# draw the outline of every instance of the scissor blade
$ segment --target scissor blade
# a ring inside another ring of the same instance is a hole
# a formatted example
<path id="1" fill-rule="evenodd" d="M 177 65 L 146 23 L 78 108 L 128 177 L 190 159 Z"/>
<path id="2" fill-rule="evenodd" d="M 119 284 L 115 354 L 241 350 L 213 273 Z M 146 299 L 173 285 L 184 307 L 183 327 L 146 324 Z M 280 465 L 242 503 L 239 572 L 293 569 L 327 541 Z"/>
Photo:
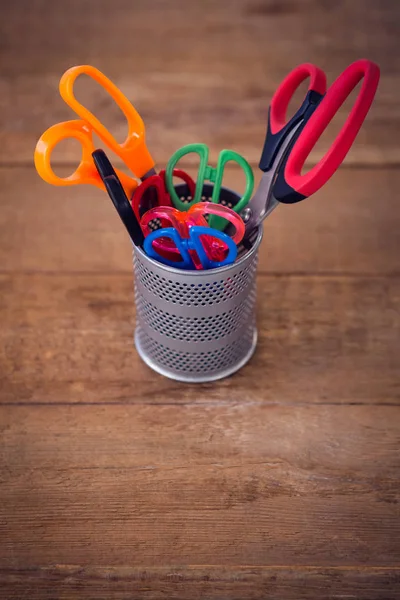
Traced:
<path id="1" fill-rule="evenodd" d="M 106 190 L 128 232 L 133 242 L 137 246 L 143 246 L 144 236 L 142 230 L 124 190 L 124 189 L 107 156 L 103 150 L 99 149 L 92 152 L 92 157 L 97 170 L 102 180 Z"/>
<path id="2" fill-rule="evenodd" d="M 149 170 L 143 175 L 142 175 L 140 179 L 143 181 L 148 178 L 152 176 L 157 174 L 157 173 L 154 167 Z"/>
<path id="3" fill-rule="evenodd" d="M 271 196 L 270 191 L 275 172 L 272 170 L 267 172 L 263 173 L 260 183 L 247 208 L 242 212 L 246 225 L 246 235 L 259 225 L 264 218 L 265 218 Z"/>
<path id="4" fill-rule="evenodd" d="M 96 150 L 92 153 L 92 157 L 98 172 L 101 178 L 103 179 L 109 176 L 116 176 L 116 173 L 112 165 L 107 156 L 103 150 L 99 149 L 100 150 Z"/>
<path id="5" fill-rule="evenodd" d="M 137 246 L 142 246 L 144 241 L 144 236 L 139 223 L 134 213 L 130 203 L 118 178 L 116 175 L 110 175 L 104 178 L 103 181 L 109 196 L 113 203 L 133 242 Z"/>
<path id="6" fill-rule="evenodd" d="M 302 122 L 302 120 L 295 128 L 289 131 L 274 161 L 270 170 L 264 172 L 256 192 L 251 199 L 247 207 L 242 213 L 244 219 L 246 224 L 246 228 L 245 237 L 248 237 L 250 233 L 254 228 L 259 226 L 264 219 L 275 209 L 279 202 L 273 195 L 273 186 L 278 172 L 282 163 L 290 149 L 292 139 Z"/>

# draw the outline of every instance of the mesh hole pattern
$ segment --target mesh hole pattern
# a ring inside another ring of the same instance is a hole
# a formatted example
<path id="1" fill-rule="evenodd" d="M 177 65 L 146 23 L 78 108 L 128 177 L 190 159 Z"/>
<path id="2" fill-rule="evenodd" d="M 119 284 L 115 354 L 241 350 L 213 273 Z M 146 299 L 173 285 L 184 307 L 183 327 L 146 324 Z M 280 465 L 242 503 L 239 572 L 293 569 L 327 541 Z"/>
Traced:
<path id="1" fill-rule="evenodd" d="M 150 303 L 137 292 L 136 296 L 137 314 L 139 315 L 140 321 L 159 334 L 175 340 L 191 342 L 203 342 L 216 340 L 232 334 L 246 323 L 253 313 L 256 296 L 255 285 L 247 297 L 245 301 L 234 308 L 222 313 L 212 316 L 186 317 L 174 315 L 161 310 Z"/>
<path id="2" fill-rule="evenodd" d="M 134 258 L 136 279 L 149 291 L 159 298 L 168 303 L 184 306 L 206 306 L 228 301 L 248 289 L 253 282 L 257 264 L 256 260 L 252 261 L 248 266 L 235 273 L 231 276 L 226 278 L 222 278 L 218 281 L 211 282 L 187 283 L 173 281 L 150 270 L 135 256 Z"/>
<path id="3" fill-rule="evenodd" d="M 158 363 L 163 367 L 179 373 L 188 374 L 208 374 L 228 368 L 242 359 L 248 352 L 252 344 L 254 329 L 253 323 L 238 340 L 228 345 L 221 349 L 207 352 L 192 352 L 176 351 L 151 339 L 143 330 L 139 328 L 138 332 L 141 345 L 144 353 Z"/>

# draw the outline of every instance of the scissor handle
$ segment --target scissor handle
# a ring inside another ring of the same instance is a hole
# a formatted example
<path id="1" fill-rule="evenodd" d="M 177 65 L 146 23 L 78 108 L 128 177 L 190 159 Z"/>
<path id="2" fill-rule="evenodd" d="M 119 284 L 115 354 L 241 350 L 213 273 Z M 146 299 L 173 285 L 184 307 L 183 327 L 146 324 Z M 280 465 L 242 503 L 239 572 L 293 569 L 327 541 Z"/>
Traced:
<path id="1" fill-rule="evenodd" d="M 137 246 L 142 246 L 144 240 L 144 236 L 138 221 L 135 216 L 128 198 L 118 177 L 116 172 L 103 149 L 97 149 L 92 154 L 92 158 L 96 168 L 108 194 L 119 216 L 130 236 L 133 243 Z"/>
<path id="2" fill-rule="evenodd" d="M 170 206 L 158 206 L 146 212 L 141 219 L 141 224 L 144 234 L 147 235 L 152 232 L 148 224 L 155 219 L 162 219 L 167 221 L 180 232 L 183 237 L 190 226 L 196 225 L 207 226 L 207 221 L 204 215 L 218 215 L 229 221 L 234 227 L 234 233 L 231 237 L 235 244 L 239 244 L 244 235 L 245 230 L 245 226 L 241 217 L 231 209 L 227 207 L 209 202 L 203 202 L 193 206 L 186 212 L 180 211 Z"/>
<path id="3" fill-rule="evenodd" d="M 187 215 L 191 217 L 195 217 L 200 216 L 204 218 L 204 215 L 215 215 L 221 218 L 225 221 L 226 220 L 234 226 L 234 233 L 231 237 L 235 244 L 239 244 L 243 237 L 245 232 L 245 226 L 241 217 L 233 210 L 225 206 L 219 204 L 215 204 L 211 202 L 203 202 L 191 207 L 188 212 Z M 209 226 L 212 227 L 210 218 L 208 222 Z"/>
<path id="4" fill-rule="evenodd" d="M 144 250 L 150 257 L 155 259 L 162 263 L 173 267 L 185 269 L 191 269 L 195 268 L 194 264 L 189 251 L 195 251 L 204 269 L 216 268 L 221 267 L 234 262 L 237 255 L 237 249 L 236 245 L 231 238 L 222 232 L 207 227 L 199 226 L 190 227 L 189 238 L 182 238 L 177 230 L 173 228 L 167 228 L 156 230 L 146 237 L 144 243 Z M 227 256 L 221 261 L 216 261 L 210 260 L 206 253 L 200 236 L 209 236 L 220 239 L 228 248 Z M 166 238 L 170 238 L 173 243 L 178 249 L 182 260 L 179 262 L 172 261 L 158 253 L 154 247 L 153 242 L 161 237 Z"/>
<path id="5" fill-rule="evenodd" d="M 294 94 L 302 82 L 309 78 L 310 79 L 307 93 L 312 92 L 316 92 L 321 95 L 325 94 L 326 90 L 326 75 L 321 69 L 311 63 L 305 63 L 298 66 L 289 73 L 281 83 L 272 98 L 270 105 L 270 128 L 273 135 L 283 129 L 288 122 L 287 115 L 288 106 Z M 294 115 L 289 121 L 291 121 Z"/>
<path id="6" fill-rule="evenodd" d="M 207 227 L 208 225 L 204 217 L 200 216 L 192 220 L 188 217 L 188 213 L 181 212 L 170 206 L 159 206 L 149 211 L 142 217 L 141 224 L 143 233 L 146 237 L 151 234 L 150 222 L 155 219 L 161 221 L 162 228 L 172 227 L 179 232 L 181 238 L 189 238 L 189 228 L 194 224 L 201 225 Z M 154 242 L 154 250 L 165 258 L 169 259 L 174 262 L 179 261 L 180 251 L 174 243 L 168 238 L 162 237 Z M 212 244 L 207 242 L 207 249 L 212 258 L 218 252 L 224 256 L 225 246 L 221 244 L 222 248 L 218 247 L 219 241 L 213 240 Z M 190 252 L 190 255 L 196 268 L 202 268 L 196 253 Z"/>
<path id="7" fill-rule="evenodd" d="M 182 243 L 182 239 L 177 230 L 172 227 L 164 228 L 154 231 L 145 238 L 143 247 L 148 256 L 160 262 L 169 266 L 185 269 L 194 269 L 194 264 L 186 247 Z M 154 242 L 161 238 L 171 240 L 173 248 L 176 248 L 181 259 L 178 263 L 178 261 L 171 260 L 159 252 Z"/>
<path id="8" fill-rule="evenodd" d="M 237 212 L 241 212 L 247 204 L 251 196 L 254 185 L 254 176 L 251 167 L 244 157 L 234 151 L 225 149 L 220 152 L 216 169 L 208 164 L 209 148 L 204 144 L 189 144 L 181 148 L 174 153 L 168 163 L 166 169 L 166 185 L 172 201 L 177 208 L 182 211 L 187 211 L 194 205 L 200 202 L 205 181 L 210 181 L 214 183 L 211 201 L 218 204 L 222 185 L 222 181 L 226 164 L 230 161 L 236 162 L 244 171 L 246 178 L 246 187 L 243 195 L 233 209 Z M 173 170 L 178 162 L 182 157 L 192 153 L 198 154 L 200 159 L 200 163 L 194 198 L 189 202 L 184 202 L 180 200 L 174 188 L 172 177 Z M 219 218 L 213 218 L 213 225 L 215 228 L 222 229 L 226 226 L 226 220 Z"/>
<path id="9" fill-rule="evenodd" d="M 209 153 L 208 147 L 204 144 L 188 144 L 177 150 L 171 157 L 166 165 L 165 174 L 165 181 L 167 190 L 171 198 L 173 205 L 178 209 L 182 211 L 187 211 L 192 206 L 201 200 L 202 190 Z M 182 157 L 193 153 L 198 154 L 200 161 L 197 183 L 196 184 L 195 191 L 190 202 L 184 202 L 181 200 L 176 192 L 173 181 L 173 173 L 176 166 Z"/>
<path id="10" fill-rule="evenodd" d="M 305 63 L 298 66 L 289 73 L 281 83 L 272 98 L 270 105 L 268 117 L 267 131 L 264 146 L 259 164 L 259 168 L 264 172 L 269 170 L 272 166 L 281 145 L 291 130 L 313 110 L 314 110 L 320 101 L 326 90 L 326 76 L 324 72 L 316 66 L 310 63 Z M 302 82 L 309 78 L 310 79 L 308 90 L 301 105 L 295 114 L 289 120 L 287 117 L 287 111 L 290 101 Z"/>
<path id="11" fill-rule="evenodd" d="M 233 239 L 226 234 L 216 229 L 202 226 L 194 226 L 190 228 L 190 238 L 187 242 L 189 248 L 196 251 L 197 254 L 204 269 L 218 268 L 234 262 L 237 256 L 237 247 Z M 219 261 L 210 259 L 206 252 L 204 243 L 206 242 L 208 237 L 219 240 L 228 247 L 228 252 L 224 259 Z M 206 239 L 202 239 L 204 235 Z"/>
<path id="12" fill-rule="evenodd" d="M 108 147 L 117 154 L 138 178 L 142 178 L 154 168 L 154 162 L 147 148 L 145 141 L 145 127 L 142 119 L 131 103 L 115 84 L 110 81 L 102 72 L 90 65 L 83 65 L 70 68 L 63 75 L 60 81 L 59 88 L 60 93 L 65 102 L 70 106 L 81 119 L 85 120 Z M 76 79 L 80 74 L 84 74 L 91 78 L 104 88 L 121 110 L 128 122 L 128 133 L 124 142 L 119 144 L 102 123 L 86 108 L 75 98 L 73 87 Z"/>
<path id="13" fill-rule="evenodd" d="M 366 59 L 361 59 L 351 64 L 334 82 L 297 137 L 296 133 L 293 146 L 287 154 L 277 178 L 274 188 L 274 195 L 280 202 L 287 203 L 297 202 L 315 193 L 329 180 L 341 164 L 349 151 L 368 113 L 375 95 L 379 81 L 380 73 L 378 65 Z M 317 164 L 307 173 L 302 176 L 301 171 L 307 158 L 318 140 L 340 108 L 356 86 L 363 79 L 361 87 L 355 102 L 342 128 L 330 148 Z"/>
<path id="14" fill-rule="evenodd" d="M 79 120 L 71 120 L 54 125 L 45 131 L 40 138 L 37 143 L 34 154 L 34 161 L 36 169 L 41 178 L 48 183 L 57 186 L 65 186 L 83 184 L 90 184 L 105 190 L 104 185 L 93 162 L 92 153 L 95 149 L 93 141 L 93 132 L 91 128 L 85 121 Z M 54 149 L 62 140 L 70 138 L 76 139 L 80 142 L 82 150 L 82 154 L 80 162 L 76 170 L 70 175 L 64 178 L 57 176 L 51 166 L 51 156 Z M 129 198 L 137 185 L 137 181 L 129 177 L 123 172 L 115 170 Z"/>
<path id="15" fill-rule="evenodd" d="M 154 175 L 147 178 L 138 186 L 132 198 L 132 207 L 138 220 L 148 210 L 154 207 L 154 200 L 157 206 L 172 206 L 170 197 L 167 191 L 165 181 L 165 170 L 161 170 L 158 175 Z M 195 187 L 195 183 L 191 177 L 185 172 L 179 169 L 173 169 L 173 176 L 182 179 L 187 185 L 190 193 L 193 194 Z M 153 206 L 143 206 L 143 197 L 149 188 L 153 188 L 155 195 L 155 197 L 152 202 Z"/>
<path id="16" fill-rule="evenodd" d="M 211 202 L 218 203 L 221 189 L 223 176 L 226 164 L 231 161 L 236 162 L 244 171 L 246 182 L 245 192 L 238 201 L 232 208 L 233 211 L 239 213 L 246 207 L 252 195 L 254 184 L 254 176 L 252 168 L 245 158 L 235 151 L 225 149 L 220 152 L 216 169 L 210 168 L 212 177 L 216 176 L 211 199 Z M 211 227 L 222 231 L 227 225 L 226 219 L 216 215 L 212 215 L 209 222 Z M 214 180 L 209 178 L 210 181 Z"/>
<path id="17" fill-rule="evenodd" d="M 163 228 L 171 226 L 177 230 L 182 238 L 188 238 L 190 229 L 194 226 L 198 226 L 209 227 L 204 215 L 208 213 L 219 206 L 212 203 L 200 203 L 193 206 L 187 212 L 183 212 L 169 206 L 162 206 L 152 209 L 144 214 L 141 220 L 141 224 L 142 230 L 145 236 L 149 235 L 152 231 L 149 224 L 155 219 L 160 219 Z M 226 245 L 218 238 L 208 236 L 204 242 L 204 246 L 208 257 L 215 261 L 221 260 L 226 256 L 227 250 Z M 156 241 L 154 245 L 157 251 L 165 256 L 174 258 L 179 255 L 179 250 L 171 242 L 168 238 L 163 238 Z M 231 238 L 236 242 L 239 237 L 238 232 L 235 228 L 235 237 Z M 192 256 L 193 261 L 198 269 L 199 260 Z M 241 221 L 240 217 L 231 211 L 237 219 Z M 237 220 L 233 219 L 231 221 L 235 224 Z M 229 211 L 226 207 L 219 207 L 225 209 Z M 207 207 L 212 209 L 206 210 Z"/>
<path id="18" fill-rule="evenodd" d="M 158 219 L 167 224 L 163 227 L 172 227 L 178 230 L 182 237 L 187 237 L 188 230 L 187 221 L 188 221 L 187 214 L 180 211 L 171 206 L 161 205 L 148 210 L 142 217 L 140 223 L 143 233 L 146 236 L 153 232 L 149 225 L 154 219 Z M 205 225 L 207 225 L 206 221 L 204 219 Z"/>
<path id="19" fill-rule="evenodd" d="M 154 191 L 156 206 L 171 206 L 171 202 L 168 194 L 166 191 L 163 179 L 158 174 L 146 178 L 136 189 L 132 197 L 132 208 L 138 220 L 140 220 L 142 215 L 146 214 L 152 206 L 144 207 L 143 204 L 143 197 L 150 188 Z"/>
<path id="20" fill-rule="evenodd" d="M 190 175 L 181 169 L 175 168 L 172 173 L 174 177 L 181 179 L 188 187 L 189 192 L 190 196 L 194 197 L 195 192 L 196 184 Z M 163 180 L 166 188 L 166 170 L 164 169 L 159 171 L 159 175 Z"/>

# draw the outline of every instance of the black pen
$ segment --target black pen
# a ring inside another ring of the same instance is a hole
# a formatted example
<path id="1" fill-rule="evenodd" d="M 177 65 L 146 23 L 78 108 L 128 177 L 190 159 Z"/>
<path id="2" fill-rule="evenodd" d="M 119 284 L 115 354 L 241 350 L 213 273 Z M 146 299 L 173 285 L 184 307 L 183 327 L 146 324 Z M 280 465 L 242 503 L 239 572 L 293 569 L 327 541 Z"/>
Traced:
<path id="1" fill-rule="evenodd" d="M 139 247 L 143 246 L 144 238 L 142 230 L 123 187 L 115 171 L 106 154 L 103 150 L 99 149 L 92 153 L 93 160 L 99 174 L 105 186 L 107 192 L 112 201 L 134 244 Z"/>

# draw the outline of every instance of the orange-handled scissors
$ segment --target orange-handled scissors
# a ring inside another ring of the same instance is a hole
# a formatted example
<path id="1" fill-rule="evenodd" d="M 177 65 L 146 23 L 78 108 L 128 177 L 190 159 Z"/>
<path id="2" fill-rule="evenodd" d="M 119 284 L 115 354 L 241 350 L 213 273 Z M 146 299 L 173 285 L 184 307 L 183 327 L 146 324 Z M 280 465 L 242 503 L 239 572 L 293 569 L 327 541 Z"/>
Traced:
<path id="1" fill-rule="evenodd" d="M 34 156 L 35 166 L 38 173 L 47 183 L 57 186 L 64 186 L 82 184 L 92 184 L 101 189 L 105 190 L 104 184 L 93 162 L 92 154 L 96 149 L 93 140 L 93 131 L 89 125 L 84 121 L 80 120 L 71 120 L 54 125 L 44 132 L 37 144 Z M 70 138 L 76 139 L 81 143 L 82 153 L 81 160 L 78 167 L 72 175 L 63 178 L 56 175 L 51 166 L 51 154 L 56 145 L 61 141 Z M 139 184 L 135 179 L 130 177 L 120 170 L 116 169 L 115 170 L 129 199 Z"/>
<path id="2" fill-rule="evenodd" d="M 59 90 L 62 97 L 81 119 L 82 127 L 81 134 L 77 132 L 77 121 L 68 122 L 74 135 L 66 135 L 65 122 L 62 128 L 55 130 L 51 128 L 45 132 L 38 142 L 35 152 L 35 164 L 40 174 L 44 180 L 55 185 L 71 185 L 81 183 L 95 183 L 87 176 L 86 161 L 82 160 L 79 166 L 72 176 L 64 179 L 56 176 L 51 168 L 50 161 L 51 153 L 58 142 L 67 137 L 74 137 L 81 141 L 85 157 L 89 144 L 93 144 L 92 137 L 93 133 L 97 134 L 107 147 L 119 156 L 137 178 L 144 179 L 155 174 L 154 163 L 145 143 L 145 127 L 141 117 L 129 101 L 111 81 L 97 69 L 88 65 L 84 65 L 71 68 L 65 72 L 60 81 Z M 84 74 L 95 80 L 101 87 L 105 89 L 126 117 L 128 124 L 128 133 L 124 142 L 120 145 L 101 122 L 74 97 L 74 83 L 80 74 Z"/>

